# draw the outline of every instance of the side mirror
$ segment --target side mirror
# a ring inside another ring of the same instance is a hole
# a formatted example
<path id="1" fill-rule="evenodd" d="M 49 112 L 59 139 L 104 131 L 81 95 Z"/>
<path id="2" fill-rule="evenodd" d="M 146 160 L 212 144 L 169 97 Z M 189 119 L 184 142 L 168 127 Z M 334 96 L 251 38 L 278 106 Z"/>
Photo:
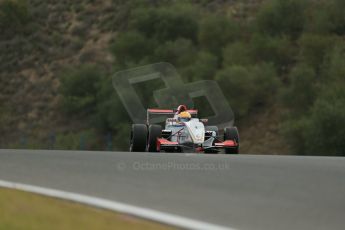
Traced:
<path id="1" fill-rule="evenodd" d="M 208 119 L 199 119 L 200 121 L 201 122 L 205 124 L 208 122 Z"/>

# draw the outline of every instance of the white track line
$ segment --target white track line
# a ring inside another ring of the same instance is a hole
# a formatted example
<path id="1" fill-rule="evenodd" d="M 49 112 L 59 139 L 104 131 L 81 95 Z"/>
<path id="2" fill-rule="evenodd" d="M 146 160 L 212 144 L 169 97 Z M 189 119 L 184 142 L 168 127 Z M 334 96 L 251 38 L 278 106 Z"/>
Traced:
<path id="1" fill-rule="evenodd" d="M 41 187 L 18 183 L 0 180 L 0 187 L 2 187 L 20 190 L 30 192 L 47 196 L 76 202 L 114 211 L 131 215 L 150 220 L 186 229 L 207 230 L 236 230 L 233 228 L 231 228 L 212 224 L 175 215 L 157 211 L 150 209 L 139 207 L 118 202 L 90 196 L 58 190 Z"/>

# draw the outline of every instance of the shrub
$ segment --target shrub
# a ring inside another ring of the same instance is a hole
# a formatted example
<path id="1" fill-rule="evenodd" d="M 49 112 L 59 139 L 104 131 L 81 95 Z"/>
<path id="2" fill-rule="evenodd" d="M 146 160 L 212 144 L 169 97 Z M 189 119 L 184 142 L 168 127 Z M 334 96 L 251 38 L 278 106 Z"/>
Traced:
<path id="1" fill-rule="evenodd" d="M 287 117 L 282 128 L 283 132 L 289 141 L 292 147 L 300 154 L 317 155 L 345 155 L 344 149 L 345 111 L 345 102 L 344 77 L 345 69 L 343 65 L 345 58 L 340 49 L 335 48 L 331 54 L 330 61 L 325 69 L 323 74 L 325 79 L 318 80 L 312 68 L 301 65 L 295 68 L 291 74 L 291 85 L 285 92 L 285 104 L 290 110 L 290 116 Z"/>
<path id="2" fill-rule="evenodd" d="M 329 19 L 329 6 L 332 1 L 332 0 L 328 1 L 315 1 L 312 5 L 311 3 L 310 8 L 307 16 L 308 16 L 309 20 L 307 20 L 305 24 L 305 28 L 306 32 L 310 33 L 325 34 L 329 34 L 331 31 L 333 26 L 331 21 Z"/>
<path id="3" fill-rule="evenodd" d="M 130 119 L 127 112 L 124 107 L 120 99 L 114 89 L 112 85 L 111 78 L 104 76 L 101 80 L 98 91 L 97 97 L 97 101 L 96 112 L 92 119 L 92 123 L 97 129 L 102 131 L 102 132 L 116 129 L 119 124 L 124 123 L 129 123 Z"/>
<path id="4" fill-rule="evenodd" d="M 310 31 L 321 34 L 332 33 L 332 34 L 343 35 L 345 34 L 345 20 L 344 16 L 345 6 L 345 2 L 342 0 L 330 0 L 328 1 L 323 1 L 315 2 L 313 7 L 311 8 L 310 19 L 307 24 L 307 29 Z"/>
<path id="5" fill-rule="evenodd" d="M 185 68 L 180 68 L 181 75 L 190 82 L 192 81 L 196 81 L 202 79 L 214 79 L 216 71 L 217 71 L 218 67 L 218 58 L 210 53 L 203 51 L 200 52 L 198 52 L 195 58 L 193 63 Z"/>
<path id="6" fill-rule="evenodd" d="M 335 33 L 339 35 L 345 35 L 345 20 L 344 16 L 345 8 L 345 2 L 342 0 L 333 0 L 334 2 L 334 4 L 330 6 L 330 14 L 329 19 L 331 22 L 331 32 Z"/>
<path id="7" fill-rule="evenodd" d="M 272 101 L 274 95 L 277 89 L 278 85 L 277 75 L 272 65 L 267 64 L 263 64 L 251 67 L 238 66 L 234 66 L 228 67 L 220 71 L 216 76 L 216 80 L 219 82 L 223 92 L 229 101 L 237 116 L 242 117 L 246 115 L 252 107 L 256 106 L 256 105 Z"/>
<path id="8" fill-rule="evenodd" d="M 246 115 L 251 105 L 251 101 L 255 98 L 254 91 L 255 86 L 254 86 L 252 81 L 252 77 L 249 72 L 248 69 L 242 66 L 232 66 L 226 68 L 222 70 L 217 73 L 216 78 L 229 102 L 234 111 L 236 116 L 242 117 Z"/>
<path id="9" fill-rule="evenodd" d="M 13 123 L 13 108 L 11 108 L 8 104 L 7 106 L 5 102 L 1 97 L 0 101 L 1 102 L 0 113 L 0 132 L 5 133 L 5 131 L 8 131 L 8 123 L 9 125 L 12 121 Z M 0 140 L 0 144 L 3 144 L 2 141 L 3 140 Z M 1 80 L 0 82 L 1 84 Z"/>
<path id="10" fill-rule="evenodd" d="M 325 56 L 325 58 L 322 68 L 323 66 L 322 73 L 322 85 L 326 85 L 330 83 L 335 83 L 340 85 L 344 85 L 345 83 L 345 64 L 344 66 L 345 60 L 345 44 L 344 42 L 336 44 Z"/>
<path id="11" fill-rule="evenodd" d="M 248 65 L 252 63 L 253 63 L 252 56 L 252 51 L 248 45 L 249 44 L 247 44 L 243 42 L 236 42 L 228 44 L 224 49 L 223 52 L 223 66 L 240 65 Z"/>
<path id="12" fill-rule="evenodd" d="M 134 10 L 131 14 L 130 18 L 129 28 L 136 30 L 142 33 L 147 37 L 156 39 L 159 41 L 163 41 L 174 40 L 178 38 L 185 38 L 196 42 L 196 38 L 198 27 L 195 8 L 190 5 L 186 4 L 174 4 L 169 7 L 145 8 L 141 7 Z"/>
<path id="13" fill-rule="evenodd" d="M 301 38 L 300 38 L 298 42 L 300 49 L 299 59 L 303 62 L 309 65 L 318 71 L 321 68 L 324 61 L 325 54 L 330 50 L 331 50 L 334 45 L 337 41 L 338 39 L 334 36 L 329 36 L 313 34 L 303 34 Z"/>
<path id="14" fill-rule="evenodd" d="M 122 123 L 118 125 L 115 131 L 116 134 L 114 136 L 114 143 L 116 143 L 116 148 L 119 150 L 128 150 L 129 144 L 129 140 L 131 128 L 131 123 L 129 122 L 127 123 Z"/>
<path id="15" fill-rule="evenodd" d="M 97 68 L 93 66 L 85 65 L 87 66 L 82 66 L 78 69 L 65 71 L 61 76 L 60 80 L 61 82 L 60 88 L 60 92 L 62 95 L 62 109 L 69 114 L 82 114 L 84 115 L 92 113 L 95 111 L 96 101 L 98 90 L 98 86 L 100 79 L 101 72 Z"/>
<path id="16" fill-rule="evenodd" d="M 8 35 L 6 36 L 10 36 L 17 32 L 21 32 L 21 31 L 25 24 L 29 21 L 30 17 L 27 1 L 23 0 L 2 0 L 0 3 L 0 28 L 2 35 L 3 36 Z"/>
<path id="17" fill-rule="evenodd" d="M 198 39 L 201 47 L 212 53 L 217 56 L 221 57 L 221 50 L 226 44 L 235 40 L 239 36 L 240 30 L 238 24 L 234 20 L 223 15 L 207 15 L 200 23 L 200 29 Z"/>
<path id="18" fill-rule="evenodd" d="M 312 113 L 309 124 L 306 128 L 306 146 L 308 154 L 333 155 L 340 155 L 345 156 L 345 92 L 344 87 L 337 85 L 336 86 L 330 87 L 325 90 L 315 103 L 312 109 Z"/>
<path id="19" fill-rule="evenodd" d="M 303 155 L 307 154 L 306 143 L 306 127 L 307 127 L 309 123 L 309 119 L 308 115 L 305 114 L 305 116 L 297 118 L 293 118 L 287 119 L 283 122 L 282 123 L 280 127 L 280 131 L 283 135 L 286 141 L 290 146 L 296 155 Z M 312 154 L 314 153 L 309 153 Z"/>
<path id="20" fill-rule="evenodd" d="M 185 66 L 191 64 L 195 58 L 196 54 L 196 49 L 191 41 L 183 38 L 180 38 L 174 41 L 168 41 L 159 46 L 155 49 L 152 62 L 163 62 L 161 61 L 169 62 L 176 66 Z"/>
<path id="21" fill-rule="evenodd" d="M 278 80 L 278 76 L 276 71 L 273 65 L 266 63 L 261 63 L 263 64 L 252 66 L 250 69 L 251 73 L 253 77 L 253 83 L 255 86 L 255 99 L 253 100 L 254 104 L 255 105 L 269 103 L 274 101 L 274 97 L 280 86 L 280 81 Z"/>
<path id="22" fill-rule="evenodd" d="M 289 109 L 292 114 L 298 115 L 305 114 L 312 105 L 316 98 L 317 94 L 316 79 L 316 75 L 314 70 L 310 67 L 304 64 L 302 64 L 295 67 L 292 71 L 289 76 L 290 85 L 282 90 L 282 100 L 284 105 Z"/>
<path id="23" fill-rule="evenodd" d="M 96 137 L 96 134 L 94 130 L 89 129 L 77 132 L 71 132 L 63 134 L 58 134 L 56 138 L 56 142 L 54 146 L 55 149 L 64 150 L 94 150 L 99 149 L 99 145 L 98 140 Z"/>
<path id="24" fill-rule="evenodd" d="M 73 36 L 77 36 L 81 38 L 83 38 L 87 36 L 89 26 L 88 25 L 84 23 L 79 23 L 81 24 L 78 24 L 72 27 L 71 33 Z"/>
<path id="25" fill-rule="evenodd" d="M 130 127 L 131 121 L 129 116 L 120 99 L 114 89 L 112 85 L 111 78 L 103 76 L 101 80 L 97 97 L 97 101 L 96 112 L 91 118 L 91 123 L 99 132 L 104 133 L 109 132 L 114 133 L 113 138 L 114 143 L 116 143 L 115 148 L 123 150 L 127 148 L 129 143 L 127 141 L 129 138 Z"/>
<path id="26" fill-rule="evenodd" d="M 273 63 L 279 72 L 286 72 L 294 63 L 296 58 L 297 50 L 295 46 L 294 46 L 289 38 L 285 36 L 279 37 L 272 37 L 260 34 L 256 34 L 252 37 L 250 47 L 254 60 L 259 63 L 262 62 L 268 62 Z"/>
<path id="27" fill-rule="evenodd" d="M 115 56 L 118 63 L 123 65 L 127 63 L 134 62 L 138 62 L 146 56 L 152 55 L 153 49 L 153 45 L 154 47 L 153 41 L 147 38 L 142 34 L 136 31 L 125 32 L 120 34 L 119 35 L 114 42 L 111 48 L 112 51 Z"/>
<path id="28" fill-rule="evenodd" d="M 272 0 L 262 6 L 258 13 L 256 20 L 257 25 L 258 29 L 261 33 L 267 34 L 271 36 L 276 36 L 287 35 L 292 38 L 296 38 L 300 35 L 304 28 L 305 19 L 305 2 L 298 0 Z"/>

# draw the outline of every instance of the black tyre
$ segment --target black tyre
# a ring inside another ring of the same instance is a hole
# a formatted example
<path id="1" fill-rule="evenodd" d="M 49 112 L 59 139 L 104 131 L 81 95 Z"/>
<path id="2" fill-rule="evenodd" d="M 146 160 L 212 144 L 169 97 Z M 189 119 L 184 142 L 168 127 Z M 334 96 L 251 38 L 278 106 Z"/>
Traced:
<path id="1" fill-rule="evenodd" d="M 130 141 L 130 152 L 145 152 L 147 143 L 147 126 L 144 124 L 133 124 L 132 127 Z"/>
<path id="2" fill-rule="evenodd" d="M 239 152 L 239 142 L 240 144 L 239 133 L 237 127 L 229 127 L 224 129 L 224 141 L 227 140 L 231 140 L 235 141 L 238 145 L 237 147 L 233 148 L 225 148 L 225 153 L 228 154 L 238 154 Z"/>
<path id="3" fill-rule="evenodd" d="M 148 140 L 147 149 L 150 152 L 158 152 L 157 147 L 157 138 L 161 138 L 162 132 L 162 127 L 159 125 L 150 125 L 149 128 Z"/>

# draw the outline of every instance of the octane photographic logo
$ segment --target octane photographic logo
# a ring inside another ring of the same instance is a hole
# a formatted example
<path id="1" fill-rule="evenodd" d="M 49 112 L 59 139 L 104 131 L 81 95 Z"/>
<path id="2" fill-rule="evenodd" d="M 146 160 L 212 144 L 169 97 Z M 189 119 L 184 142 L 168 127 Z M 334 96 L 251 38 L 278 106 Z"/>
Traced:
<path id="1" fill-rule="evenodd" d="M 130 163 L 120 162 L 117 164 L 116 169 L 119 171 L 123 171 L 127 170 L 134 171 L 185 171 L 213 171 L 220 170 L 218 171 L 226 170 L 230 170 L 230 164 L 226 162 L 211 163 L 209 162 L 199 163 L 201 162 L 179 162 L 171 161 L 163 162 L 141 161 L 135 161 Z"/>
<path id="2" fill-rule="evenodd" d="M 135 84 L 153 80 L 160 79 L 164 82 L 166 88 L 153 91 L 153 96 L 155 101 L 159 108 L 169 109 L 174 108 L 180 104 L 185 104 L 190 108 L 194 108 L 193 98 L 196 98 L 204 96 L 208 101 L 213 111 L 213 115 L 209 117 L 205 117 L 208 119 L 208 125 L 215 125 L 221 128 L 232 126 L 234 122 L 234 114 L 219 86 L 215 81 L 209 80 L 205 80 L 189 83 L 184 83 L 182 80 L 175 67 L 169 63 L 163 62 L 125 70 L 115 73 L 112 79 L 113 85 L 129 115 L 134 123 L 145 123 L 146 119 L 146 109 L 141 102 L 140 98 L 136 92 L 133 86 Z M 154 123 L 163 121 L 162 118 L 154 118 L 149 121 Z"/>

